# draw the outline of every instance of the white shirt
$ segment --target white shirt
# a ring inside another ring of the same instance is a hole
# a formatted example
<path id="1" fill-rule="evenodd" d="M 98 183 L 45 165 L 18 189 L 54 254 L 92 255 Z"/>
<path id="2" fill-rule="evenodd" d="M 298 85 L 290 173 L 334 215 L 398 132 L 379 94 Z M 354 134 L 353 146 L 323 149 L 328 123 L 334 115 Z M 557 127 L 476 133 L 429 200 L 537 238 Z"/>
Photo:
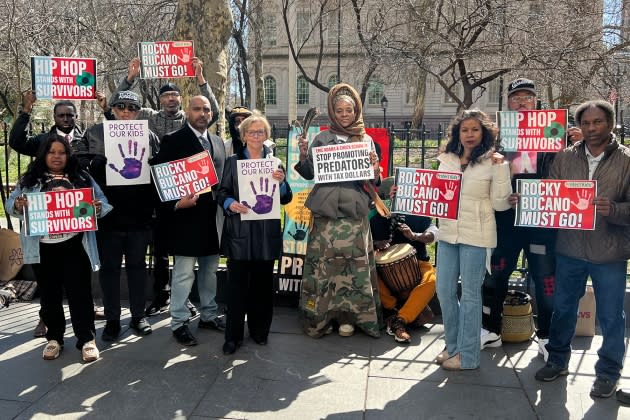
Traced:
<path id="1" fill-rule="evenodd" d="M 588 148 L 589 147 L 585 147 L 586 155 L 589 168 L 589 180 L 592 180 L 593 175 L 596 169 L 603 158 L 605 154 L 605 152 L 600 153 L 600 155 L 596 157 L 593 156 Z"/>

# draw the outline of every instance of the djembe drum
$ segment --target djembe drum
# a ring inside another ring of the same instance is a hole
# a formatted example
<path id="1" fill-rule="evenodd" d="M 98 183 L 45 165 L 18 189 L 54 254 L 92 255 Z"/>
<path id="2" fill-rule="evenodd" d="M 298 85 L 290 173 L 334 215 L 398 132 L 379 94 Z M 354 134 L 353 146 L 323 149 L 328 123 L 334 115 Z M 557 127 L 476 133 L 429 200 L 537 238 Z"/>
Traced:
<path id="1" fill-rule="evenodd" d="M 392 292 L 401 297 L 408 295 L 410 291 L 420 283 L 421 277 L 421 273 L 416 256 L 416 251 L 414 247 L 409 244 L 395 244 L 383 251 L 378 252 L 375 257 L 377 270 L 382 280 Z"/>

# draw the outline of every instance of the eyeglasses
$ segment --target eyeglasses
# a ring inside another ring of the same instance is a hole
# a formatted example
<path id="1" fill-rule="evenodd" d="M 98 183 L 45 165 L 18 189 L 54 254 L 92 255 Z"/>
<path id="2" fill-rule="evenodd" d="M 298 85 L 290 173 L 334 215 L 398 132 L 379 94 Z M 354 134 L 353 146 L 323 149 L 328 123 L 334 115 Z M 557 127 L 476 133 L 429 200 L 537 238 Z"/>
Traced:
<path id="1" fill-rule="evenodd" d="M 258 130 L 254 131 L 247 131 L 246 134 L 247 136 L 256 137 L 266 137 L 267 134 L 265 130 Z"/>
<path id="2" fill-rule="evenodd" d="M 126 109 L 131 112 L 136 112 L 140 110 L 140 107 L 134 104 L 117 103 L 119 104 L 114 104 L 114 107 L 119 110 L 122 111 L 124 111 Z"/>
<path id="3" fill-rule="evenodd" d="M 535 98 L 535 96 L 531 95 L 522 95 L 517 96 L 513 96 L 509 97 L 509 101 L 513 103 L 529 102 L 533 102 Z"/>
<path id="4" fill-rule="evenodd" d="M 170 91 L 172 92 L 166 92 L 160 95 L 160 97 L 179 97 L 180 95 L 180 93 L 175 91 Z"/>
<path id="5" fill-rule="evenodd" d="M 69 113 L 62 113 L 60 114 L 56 114 L 55 117 L 60 118 L 71 118 L 69 119 L 75 118 L 75 114 Z"/>

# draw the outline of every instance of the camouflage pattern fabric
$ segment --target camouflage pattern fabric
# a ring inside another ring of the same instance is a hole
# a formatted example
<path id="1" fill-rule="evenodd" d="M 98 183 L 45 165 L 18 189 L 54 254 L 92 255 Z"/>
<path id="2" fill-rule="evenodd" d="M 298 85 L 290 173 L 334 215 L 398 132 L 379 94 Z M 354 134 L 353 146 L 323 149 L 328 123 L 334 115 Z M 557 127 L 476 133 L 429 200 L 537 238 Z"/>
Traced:
<path id="1" fill-rule="evenodd" d="M 379 337 L 382 323 L 372 240 L 367 217 L 360 219 L 341 218 L 333 219 L 314 216 L 311 230 L 309 234 L 300 301 L 300 320 L 305 331 L 310 337 L 321 337 L 327 329 L 331 321 L 335 320 L 340 324 L 353 324 L 370 336 Z"/>

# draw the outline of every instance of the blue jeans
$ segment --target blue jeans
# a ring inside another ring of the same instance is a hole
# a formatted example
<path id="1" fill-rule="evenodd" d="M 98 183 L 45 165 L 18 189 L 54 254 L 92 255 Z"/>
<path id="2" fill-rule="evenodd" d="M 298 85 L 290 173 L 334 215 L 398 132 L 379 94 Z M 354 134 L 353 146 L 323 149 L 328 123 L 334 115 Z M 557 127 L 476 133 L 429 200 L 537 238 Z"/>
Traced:
<path id="1" fill-rule="evenodd" d="M 546 347 L 549 352 L 548 363 L 567 369 L 571 353 L 571 341 L 575 332 L 579 303 L 579 299 L 584 295 L 587 278 L 590 275 L 593 284 L 596 302 L 596 316 L 603 334 L 603 343 L 598 352 L 599 358 L 595 366 L 596 375 L 615 382 L 620 378 L 625 348 L 624 340 L 625 328 L 624 302 L 626 282 L 626 261 L 598 264 L 578 259 L 557 255 L 556 284 L 553 303 L 553 313 L 551 322 L 549 342 Z"/>
<path id="2" fill-rule="evenodd" d="M 216 275 L 219 262 L 219 255 L 213 255 L 197 257 L 183 256 L 176 255 L 172 274 L 171 297 L 170 303 L 171 325 L 171 329 L 175 330 L 187 323 L 190 316 L 190 312 L 186 306 L 186 302 L 194 282 L 194 271 L 195 263 L 198 263 L 197 287 L 200 300 L 200 305 L 198 308 L 200 312 L 200 316 L 203 321 L 209 321 L 217 318 L 217 312 L 218 306 L 215 299 L 216 295 L 217 280 Z"/>
<path id="3" fill-rule="evenodd" d="M 462 244 L 452 244 L 440 241 L 438 246 L 437 265 L 437 282 L 436 289 L 441 308 L 448 354 L 453 355 L 460 353 L 462 369 L 475 369 L 479 367 L 480 361 L 480 338 L 482 303 L 481 290 L 486 270 L 486 248 Z M 462 291 L 461 300 L 458 302 L 457 288 L 460 275 Z"/>

